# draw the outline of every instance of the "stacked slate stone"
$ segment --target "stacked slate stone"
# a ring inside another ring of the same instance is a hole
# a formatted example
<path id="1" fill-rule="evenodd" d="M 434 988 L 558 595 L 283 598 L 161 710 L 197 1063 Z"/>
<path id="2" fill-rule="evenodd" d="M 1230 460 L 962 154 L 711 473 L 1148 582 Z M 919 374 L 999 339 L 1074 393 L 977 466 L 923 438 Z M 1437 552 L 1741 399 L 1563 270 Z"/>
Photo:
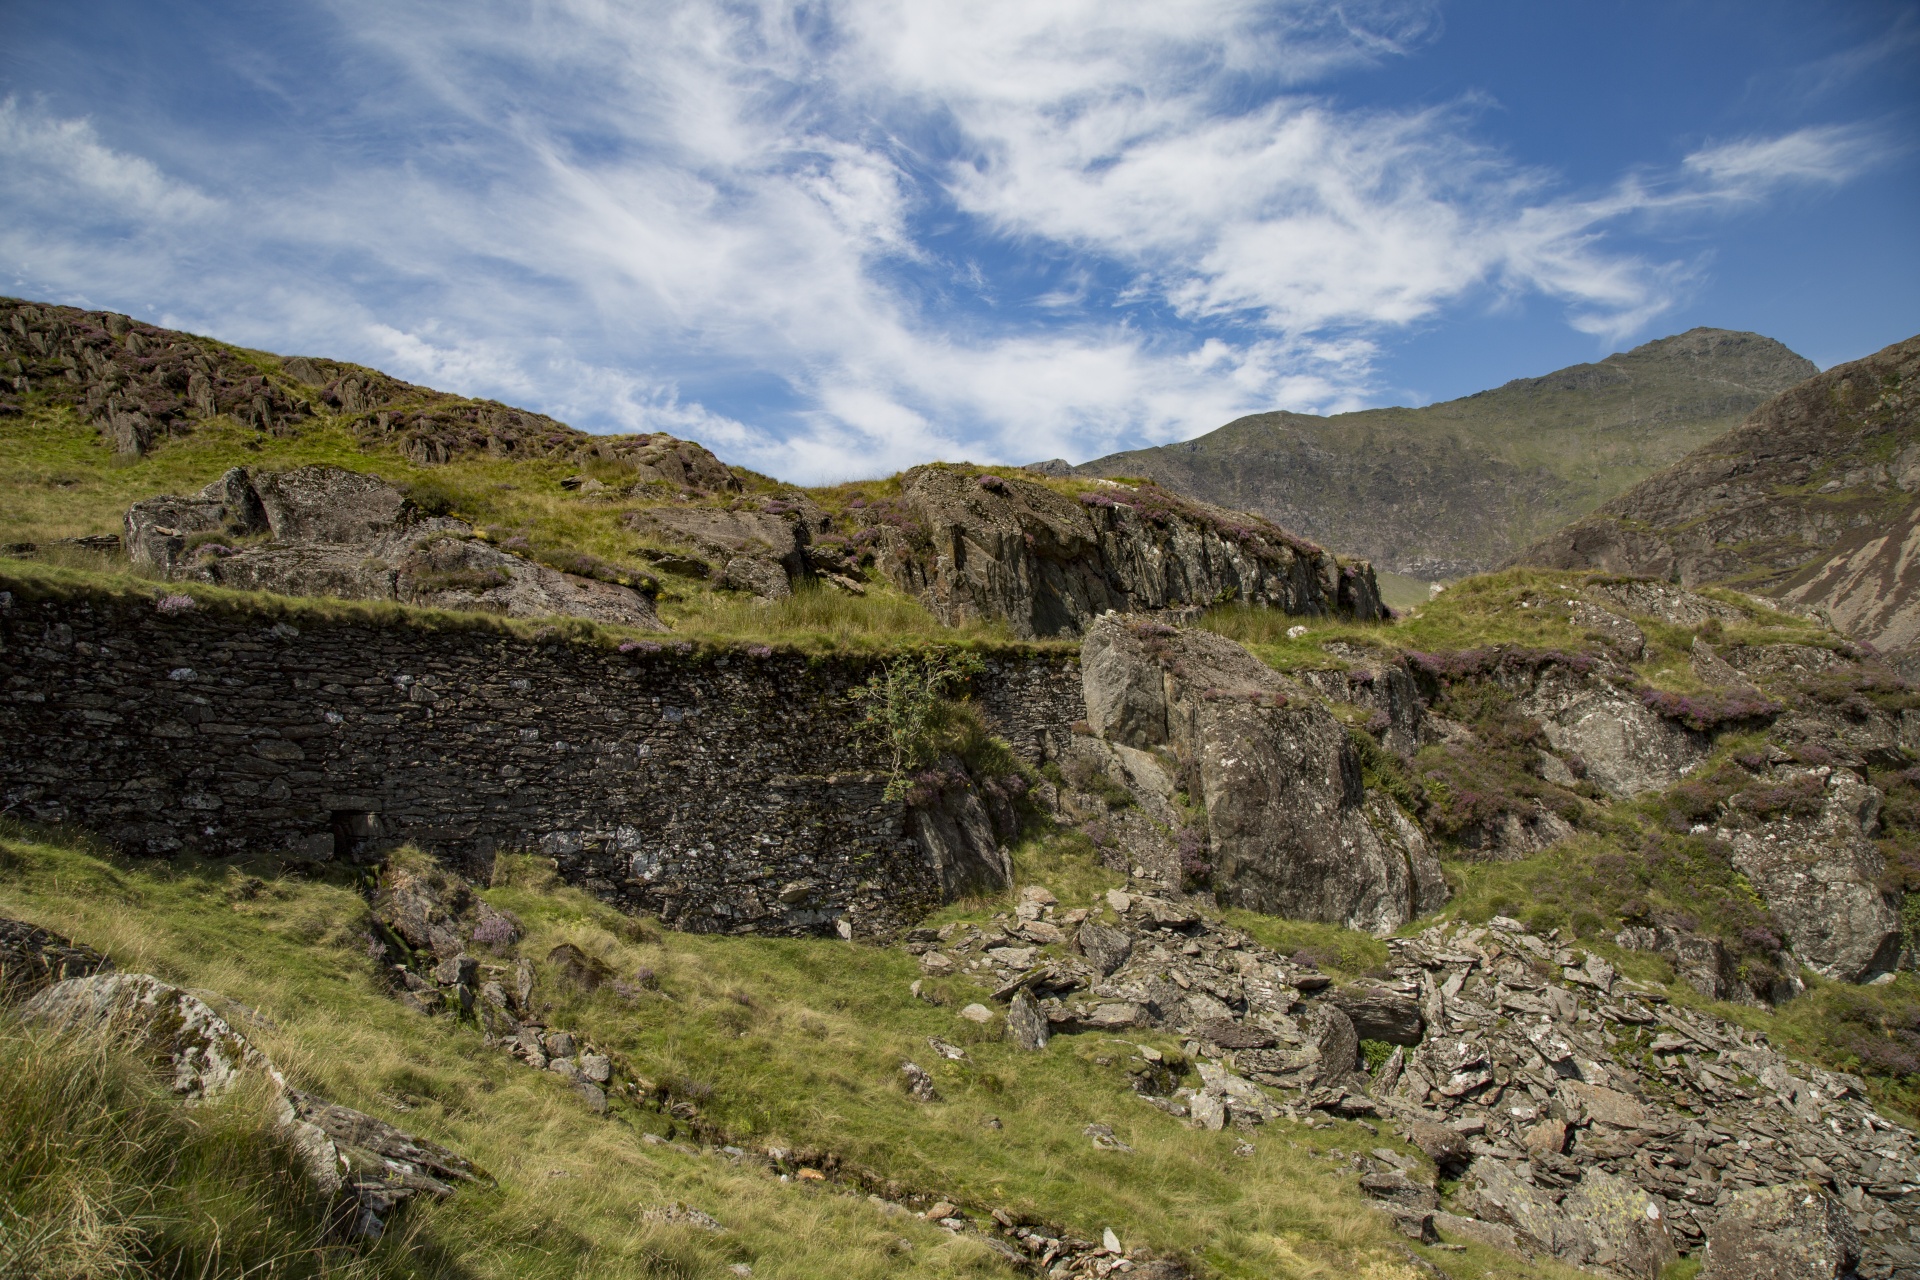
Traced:
<path id="1" fill-rule="evenodd" d="M 1769 1249 L 1823 1250 L 1869 1278 L 1920 1277 L 1920 1155 L 1912 1132 L 1877 1113 L 1861 1079 L 1786 1059 L 1760 1034 L 1671 1002 L 1663 993 L 1623 977 L 1603 958 L 1499 916 L 1488 925 L 1440 924 L 1413 938 L 1393 939 L 1387 975 L 1366 984 L 1336 984 L 1312 966 L 1281 956 L 1181 903 L 1114 890 L 1091 909 L 1062 911 L 1045 890 L 1028 890 L 1018 912 L 991 924 L 918 931 L 908 942 L 929 978 L 963 973 L 995 982 L 1015 1042 L 1039 1050 L 1049 1034 L 1153 1026 L 1183 1035 L 1198 1077 L 1175 1089 L 1184 1065 L 1144 1051 L 1134 1066 L 1135 1087 L 1149 1103 L 1202 1128 L 1250 1128 L 1282 1118 L 1319 1126 L 1337 1117 L 1389 1123 L 1435 1162 L 1431 1172 L 1385 1149 L 1356 1159 L 1363 1184 L 1415 1239 L 1472 1240 L 1629 1276 L 1652 1275 L 1680 1254 L 1705 1252 L 1711 1277 L 1747 1275 Z M 1434 1172 L 1459 1179 L 1444 1212 Z M 1040 1035 L 1022 1023 L 1026 1006 L 1038 1013 Z"/>

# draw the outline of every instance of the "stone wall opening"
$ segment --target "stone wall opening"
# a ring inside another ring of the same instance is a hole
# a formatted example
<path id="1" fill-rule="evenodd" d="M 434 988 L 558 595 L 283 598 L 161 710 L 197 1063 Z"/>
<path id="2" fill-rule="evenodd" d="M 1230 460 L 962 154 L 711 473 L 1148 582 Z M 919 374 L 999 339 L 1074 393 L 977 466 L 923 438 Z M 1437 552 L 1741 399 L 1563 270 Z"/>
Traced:
<path id="1" fill-rule="evenodd" d="M 359 810 L 332 810 L 331 817 L 334 859 L 351 863 L 372 850 L 382 830 L 378 813 Z"/>

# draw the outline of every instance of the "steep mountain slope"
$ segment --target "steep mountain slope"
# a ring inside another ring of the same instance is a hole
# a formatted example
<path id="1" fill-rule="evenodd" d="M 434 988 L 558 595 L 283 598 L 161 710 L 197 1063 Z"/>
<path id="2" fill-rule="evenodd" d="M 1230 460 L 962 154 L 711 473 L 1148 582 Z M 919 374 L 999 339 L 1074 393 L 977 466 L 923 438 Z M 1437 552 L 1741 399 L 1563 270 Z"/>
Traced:
<path id="1" fill-rule="evenodd" d="M 1114 454 L 1076 467 L 1046 463 L 1054 473 L 1151 477 L 1179 492 L 1263 515 L 1316 541 L 1368 559 L 1378 568 L 1433 581 L 1486 571 L 1544 532 L 1583 513 L 1730 426 L 1763 400 L 1817 371 L 1810 362 L 1762 335 L 1701 328 L 1588 363 L 1421 409 L 1387 408 L 1325 417 L 1288 413 L 1249 415 L 1190 442 Z"/>
<path id="2" fill-rule="evenodd" d="M 1742 425 L 1521 553 L 1518 562 L 1561 568 L 1590 568 L 1666 578 L 1688 585 L 1716 581 L 1826 609 L 1840 627 L 1885 649 L 1909 649 L 1920 639 L 1920 597 L 1916 597 L 1915 526 L 1920 507 L 1920 336 L 1808 379 L 1759 407 Z"/>

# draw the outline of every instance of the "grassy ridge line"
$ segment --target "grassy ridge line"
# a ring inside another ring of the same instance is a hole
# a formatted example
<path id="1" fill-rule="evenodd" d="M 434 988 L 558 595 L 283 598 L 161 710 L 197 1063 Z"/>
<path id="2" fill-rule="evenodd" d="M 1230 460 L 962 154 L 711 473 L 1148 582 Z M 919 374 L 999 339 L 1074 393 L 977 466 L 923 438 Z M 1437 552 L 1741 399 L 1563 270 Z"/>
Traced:
<path id="1" fill-rule="evenodd" d="M 1093 1035 L 1058 1038 L 1044 1054 L 1026 1054 L 954 1015 L 960 1003 L 985 996 L 962 978 L 948 981 L 944 1007 L 914 999 L 907 989 L 918 968 L 904 952 L 829 941 L 749 939 L 659 932 L 555 882 L 538 860 L 506 857 L 485 899 L 524 922 L 523 954 L 538 958 L 567 941 L 626 973 L 649 967 L 654 988 L 639 998 L 554 993 L 549 1024 L 580 1030 L 699 1104 L 703 1120 L 754 1144 L 830 1150 L 886 1178 L 1065 1225 L 1089 1239 L 1111 1225 L 1126 1242 L 1201 1259 L 1216 1276 L 1413 1280 L 1417 1274 L 1384 1220 L 1361 1201 L 1344 1160 L 1331 1154 L 1404 1143 L 1346 1122 L 1318 1131 L 1278 1123 L 1248 1135 L 1254 1154 L 1235 1154 L 1243 1135 L 1193 1130 L 1136 1100 L 1125 1082 L 1126 1042 Z M 348 884 L 258 879 L 221 864 L 124 862 L 64 839 L 0 829 L 0 913 L 35 921 L 108 950 L 124 969 L 223 994 L 271 1021 L 242 1024 L 298 1083 L 450 1146 L 485 1166 L 501 1185 L 424 1208 L 416 1228 L 444 1252 L 448 1269 L 383 1274 L 545 1277 L 723 1276 L 738 1262 L 760 1277 L 1011 1275 L 984 1247 L 854 1197 L 642 1140 L 643 1133 L 682 1139 L 669 1115 L 617 1102 L 609 1120 L 589 1116 L 559 1077 L 518 1066 L 467 1027 L 414 1014 L 380 992 L 365 942 L 366 906 Z M 1017 867 L 1091 894 L 1112 879 L 1075 846 L 1039 842 L 1015 850 Z M 1572 1277 L 1570 1269 L 1530 1266 L 1478 1249 L 1429 1255 L 1449 1276 Z M 722 1237 L 645 1221 L 646 1207 L 679 1201 L 712 1214 L 730 1229 Z M 899 1064 L 909 1057 L 934 1073 L 943 1101 L 917 1104 L 900 1085 Z M 1105 1122 L 1134 1152 L 1095 1152 L 1082 1128 Z M 927 1049 L 929 1034 L 965 1043 L 969 1062 L 946 1062 Z M 1000 903 L 956 904 L 941 918 L 984 920 Z M 1137 1037 L 1178 1055 L 1164 1034 Z"/>
<path id="2" fill-rule="evenodd" d="M 988 656 L 1067 655 L 1078 651 L 1077 641 L 1016 639 L 997 626 L 946 627 L 912 600 L 879 594 L 859 598 L 825 590 L 804 590 L 771 605 L 731 604 L 704 616 L 705 626 L 662 635 L 574 618 L 519 619 L 477 611 L 443 610 L 395 602 L 288 596 L 144 577 L 128 569 L 89 569 L 0 556 L 0 588 L 23 600 L 53 599 L 149 604 L 166 595 L 186 595 L 200 608 L 224 617 L 254 617 L 266 622 L 410 627 L 421 632 L 485 632 L 528 640 L 558 639 L 612 649 L 627 641 L 694 647 L 692 652 L 732 652 L 753 644 L 807 655 L 912 653 L 963 649 Z"/>

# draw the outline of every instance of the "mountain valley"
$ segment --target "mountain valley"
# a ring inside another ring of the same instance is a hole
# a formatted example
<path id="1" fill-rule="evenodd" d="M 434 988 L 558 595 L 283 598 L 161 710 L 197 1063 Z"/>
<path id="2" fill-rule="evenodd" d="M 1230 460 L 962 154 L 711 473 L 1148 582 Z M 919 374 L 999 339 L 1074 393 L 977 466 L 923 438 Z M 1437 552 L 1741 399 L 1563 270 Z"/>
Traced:
<path id="1" fill-rule="evenodd" d="M 1702 329 L 1445 405 L 1316 419 L 1260 414 L 1195 441 L 1068 468 L 931 462 L 895 476 L 810 489 L 752 473 L 671 435 L 604 436 L 332 360 L 248 351 L 108 313 L 0 302 L 0 936 L 2 1275 L 509 1276 L 1489 1277 L 1920 1277 L 1920 698 L 1908 680 L 1913 341 L 1825 373 L 1761 336 Z M 1387 572 L 1450 585 L 1408 609 L 1381 599 Z"/>

